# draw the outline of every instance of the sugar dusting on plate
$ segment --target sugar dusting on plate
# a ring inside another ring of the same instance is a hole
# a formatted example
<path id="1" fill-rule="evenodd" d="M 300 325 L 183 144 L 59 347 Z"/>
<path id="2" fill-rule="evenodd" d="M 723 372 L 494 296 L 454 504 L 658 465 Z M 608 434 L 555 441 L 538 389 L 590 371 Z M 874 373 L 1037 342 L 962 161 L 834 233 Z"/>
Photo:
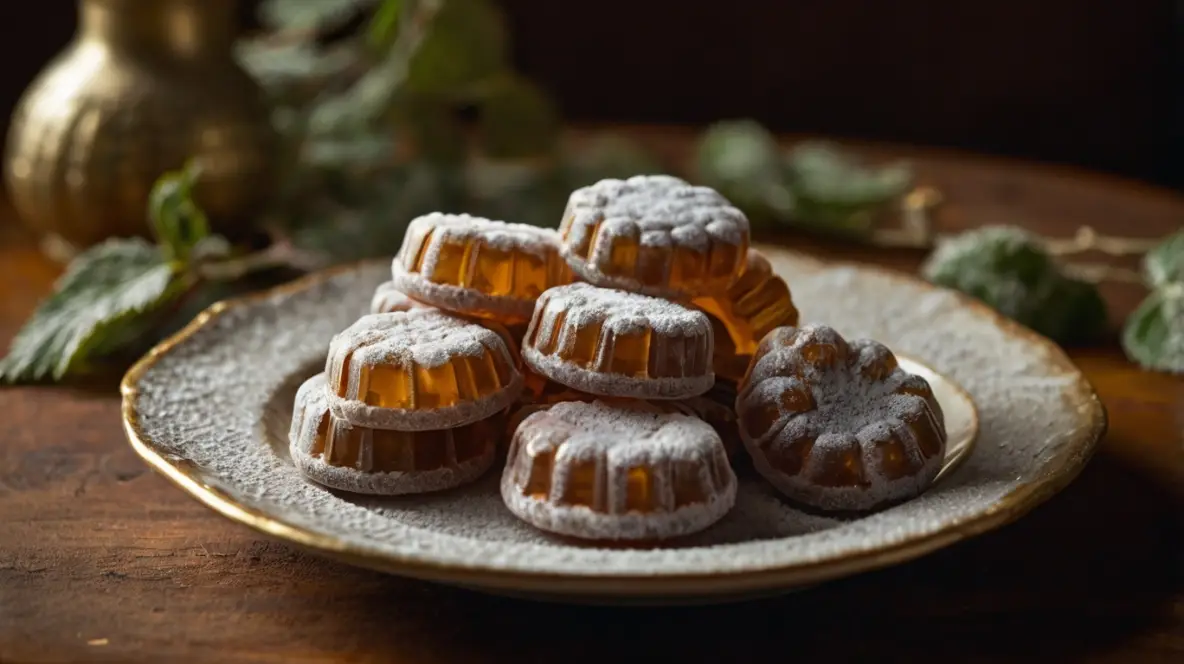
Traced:
<path id="1" fill-rule="evenodd" d="M 711 577 L 716 588 L 722 585 L 721 576 L 822 564 L 917 542 L 997 511 L 1011 491 L 1074 471 L 1088 456 L 1101 422 L 1100 408 L 1087 384 L 1055 348 L 1020 333 L 982 309 L 957 303 L 943 304 L 941 317 L 924 317 L 917 308 L 936 292 L 928 285 L 880 270 L 845 267 L 830 269 L 810 259 L 774 249 L 766 250 L 774 267 L 791 285 L 806 322 L 827 322 L 848 338 L 871 337 L 925 362 L 964 387 L 977 403 L 982 428 L 975 451 L 958 470 L 915 499 L 859 520 L 832 519 L 804 513 L 781 501 L 766 483 L 749 475 L 740 477 L 734 510 L 706 531 L 661 547 L 642 549 L 587 547 L 546 535 L 515 518 L 502 504 L 495 472 L 472 485 L 439 494 L 382 499 L 335 494 L 303 479 L 284 450 L 268 442 L 285 436 L 293 393 L 277 394 L 296 374 L 311 375 L 324 357 L 327 340 L 366 311 L 374 288 L 389 277 L 389 264 L 371 265 L 312 282 L 304 288 L 228 309 L 161 356 L 141 375 L 130 403 L 141 439 L 164 459 L 181 460 L 237 502 L 395 566 L 400 562 L 502 573 L 561 576 L 560 585 L 609 577 Z M 967 425 L 957 409 L 946 408 L 951 429 Z"/>

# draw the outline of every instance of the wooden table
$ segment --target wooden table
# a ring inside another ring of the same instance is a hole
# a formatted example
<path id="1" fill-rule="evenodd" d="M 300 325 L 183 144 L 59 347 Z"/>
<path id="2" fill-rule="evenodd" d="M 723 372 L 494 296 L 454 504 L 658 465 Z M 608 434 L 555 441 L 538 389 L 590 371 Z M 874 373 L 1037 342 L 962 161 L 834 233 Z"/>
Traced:
<path id="1" fill-rule="evenodd" d="M 0 661 L 142 661 L 567 662 L 607 663 L 642 654 L 650 661 L 737 661 L 765 654 L 772 661 L 891 661 L 1184 662 L 1184 379 L 1140 371 L 1126 362 L 1113 342 L 1072 352 L 1110 410 L 1110 429 L 1099 454 L 1070 488 L 1016 524 L 901 567 L 863 575 L 786 597 L 738 605 L 660 610 L 571 607 L 501 599 L 347 567 L 266 540 L 213 514 L 148 470 L 132 453 L 119 426 L 119 397 L 108 388 L 18 387 L 0 391 Z M 915 156 L 923 178 L 940 186 L 952 202 L 940 221 L 947 229 L 1007 221 L 1066 236 L 1082 223 L 1104 231 L 1158 236 L 1184 223 L 1184 198 L 1134 184 L 1077 172 L 981 158 L 897 149 L 889 153 Z M 7 342 L 57 272 L 22 240 L 0 242 L 0 341 Z M 920 254 L 863 250 L 797 241 L 820 253 L 915 269 Z M 1125 316 L 1143 294 L 1135 285 L 1105 288 L 1116 320 Z"/>

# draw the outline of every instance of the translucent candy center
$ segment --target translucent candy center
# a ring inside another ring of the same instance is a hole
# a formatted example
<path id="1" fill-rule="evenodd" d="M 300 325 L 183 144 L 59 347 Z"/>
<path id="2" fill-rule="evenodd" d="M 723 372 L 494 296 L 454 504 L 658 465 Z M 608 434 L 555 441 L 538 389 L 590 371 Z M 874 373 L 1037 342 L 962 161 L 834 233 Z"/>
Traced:
<path id="1" fill-rule="evenodd" d="M 334 419 L 326 412 L 316 436 L 311 453 L 320 456 L 328 465 L 358 469 L 368 472 L 407 472 L 426 471 L 455 466 L 481 457 L 488 453 L 502 435 L 503 417 L 497 416 L 458 428 L 430 431 L 408 432 L 352 427 Z"/>
<path id="2" fill-rule="evenodd" d="M 553 313 L 552 325 L 535 324 L 533 337 L 525 341 L 542 354 L 557 356 L 565 361 L 590 370 L 639 378 L 675 378 L 700 376 L 706 373 L 711 352 L 706 333 L 688 337 L 662 335 L 648 329 L 619 333 L 605 326 L 603 321 L 587 320 L 580 324 L 572 322 L 562 310 Z"/>

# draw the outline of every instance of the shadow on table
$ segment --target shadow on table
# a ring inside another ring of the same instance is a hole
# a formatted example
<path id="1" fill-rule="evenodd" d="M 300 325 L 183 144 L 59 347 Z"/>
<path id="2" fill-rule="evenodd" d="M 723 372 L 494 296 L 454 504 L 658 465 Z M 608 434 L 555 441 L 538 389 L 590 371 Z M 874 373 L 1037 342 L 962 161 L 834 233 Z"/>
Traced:
<path id="1" fill-rule="evenodd" d="M 645 657 L 660 661 L 736 660 L 745 656 L 780 652 L 798 661 L 815 655 L 835 661 L 864 660 L 891 652 L 894 658 L 959 658 L 990 655 L 1036 661 L 1067 661 L 1074 654 L 1109 648 L 1173 619 L 1171 602 L 1184 586 L 1184 513 L 1176 494 L 1154 485 L 1102 452 L 1067 491 L 1015 525 L 908 564 L 778 598 L 731 605 L 654 609 L 582 607 L 506 599 L 393 578 L 367 579 L 366 588 L 349 609 L 345 597 L 317 629 L 332 633 L 362 629 L 369 652 L 425 653 L 446 661 L 533 661 L 544 658 L 567 662 L 602 662 Z"/>

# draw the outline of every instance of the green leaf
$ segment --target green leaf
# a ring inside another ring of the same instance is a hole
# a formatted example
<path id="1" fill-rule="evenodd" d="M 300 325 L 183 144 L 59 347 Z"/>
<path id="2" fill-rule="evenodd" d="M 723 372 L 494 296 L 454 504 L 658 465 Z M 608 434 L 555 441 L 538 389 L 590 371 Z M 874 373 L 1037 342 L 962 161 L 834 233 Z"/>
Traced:
<path id="1" fill-rule="evenodd" d="M 1093 339 L 1106 328 L 1106 308 L 1095 286 L 1066 276 L 1049 256 L 1037 238 L 1019 227 L 991 226 L 968 232 L 940 244 L 922 266 L 922 274 L 931 282 L 961 291 L 982 301 L 1003 314 L 1061 343 L 1074 343 Z"/>
<path id="2" fill-rule="evenodd" d="M 1152 292 L 1128 319 L 1124 328 L 1122 340 L 1124 351 L 1131 360 L 1148 369 L 1179 374 L 1184 372 L 1184 287 L 1177 283 Z"/>
<path id="3" fill-rule="evenodd" d="M 593 184 L 603 179 L 624 179 L 634 175 L 665 172 L 663 166 L 651 155 L 634 142 L 622 136 L 614 134 L 606 134 L 592 138 L 588 142 L 562 151 L 563 186 L 567 191 L 564 195 L 565 200 L 570 192 L 581 187 Z"/>
<path id="4" fill-rule="evenodd" d="M 799 145 L 788 153 L 786 165 L 794 206 L 792 217 L 794 222 L 822 229 L 861 233 L 871 230 L 877 210 L 906 194 L 913 184 L 912 170 L 903 164 L 892 164 L 877 168 L 863 166 L 850 156 L 830 144 L 818 142 L 807 142 Z"/>
<path id="5" fill-rule="evenodd" d="M 841 203 L 862 205 L 884 203 L 904 194 L 911 187 L 913 176 L 910 168 L 901 162 L 876 168 L 863 166 L 850 156 L 830 144 L 817 142 L 801 143 L 789 152 L 786 165 L 796 192 L 800 195 L 808 195 L 816 199 Z"/>
<path id="6" fill-rule="evenodd" d="M 406 92 L 395 96 L 390 110 L 392 120 L 405 137 L 414 147 L 416 157 L 440 165 L 460 165 L 468 155 L 469 142 L 467 132 L 456 116 L 456 109 L 447 100 L 435 95 L 419 94 Z"/>
<path id="7" fill-rule="evenodd" d="M 0 377 L 9 382 L 39 380 L 52 376 L 57 379 L 124 342 L 130 330 L 137 330 L 145 317 L 185 290 L 185 282 L 159 249 L 141 240 L 117 239 L 96 246 L 79 255 L 55 285 L 54 291 L 38 308 L 13 341 L 8 354 L 0 363 Z"/>
<path id="8" fill-rule="evenodd" d="M 375 50 L 381 50 L 389 47 L 394 40 L 398 33 L 403 6 L 402 0 L 383 0 L 367 25 L 367 40 L 371 48 Z"/>
<path id="9" fill-rule="evenodd" d="M 259 7 L 259 19 L 268 27 L 276 30 L 313 31 L 329 30 L 342 26 L 355 16 L 369 9 L 375 4 L 375 0 L 265 0 Z"/>
<path id="10" fill-rule="evenodd" d="M 699 142 L 696 158 L 696 170 L 699 180 L 704 184 L 714 188 L 747 213 L 754 221 L 763 222 L 785 217 L 792 210 L 793 200 L 788 180 L 782 170 L 782 158 L 776 140 L 768 130 L 752 120 L 734 120 L 717 123 L 708 129 Z"/>
<path id="11" fill-rule="evenodd" d="M 201 170 L 198 162 L 190 161 L 181 170 L 165 173 L 155 183 L 149 197 L 148 210 L 152 228 L 161 246 L 164 256 L 168 260 L 187 261 L 192 247 L 210 235 L 210 227 L 206 214 L 194 201 L 193 194 Z"/>
<path id="12" fill-rule="evenodd" d="M 403 171 L 394 171 L 370 182 L 366 191 L 354 192 L 360 203 L 351 207 L 323 203 L 304 212 L 304 217 L 296 221 L 288 239 L 295 248 L 307 255 L 307 260 L 314 268 L 369 258 L 393 256 L 401 246 L 407 225 L 414 217 L 434 211 L 462 212 L 456 173 L 450 170 L 442 170 L 422 165 Z"/>
<path id="13" fill-rule="evenodd" d="M 1022 299 L 1025 292 L 1036 289 L 1044 278 L 1055 272 L 1055 267 L 1037 237 L 1022 228 L 1011 226 L 986 226 L 941 242 L 921 269 L 926 278 L 946 285 L 956 283 L 965 285 L 970 288 L 958 288 L 963 291 L 997 289 L 1002 283 L 999 277 L 1006 276 L 1010 285 L 1014 287 L 1017 299 Z"/>
<path id="14" fill-rule="evenodd" d="M 1143 263 L 1143 270 L 1150 287 L 1158 288 L 1170 283 L 1184 283 L 1184 231 L 1179 231 L 1166 238 L 1144 256 Z"/>
<path id="15" fill-rule="evenodd" d="M 277 43 L 267 39 L 239 40 L 235 47 L 236 58 L 242 67 L 272 96 L 281 99 L 294 96 L 302 100 L 316 95 L 328 81 L 347 73 L 357 62 L 357 56 L 346 48 L 322 49 L 313 41 L 294 41 Z"/>
<path id="16" fill-rule="evenodd" d="M 496 158 L 519 158 L 546 154 L 554 147 L 560 131 L 560 120 L 557 108 L 545 92 L 529 80 L 513 74 L 508 74 L 499 77 L 486 88 L 480 102 L 480 128 L 482 144 L 486 154 Z"/>
<path id="17" fill-rule="evenodd" d="M 300 157 L 306 165 L 313 168 L 333 168 L 348 169 L 357 173 L 361 173 L 390 166 L 395 160 L 396 143 L 391 137 L 382 135 L 360 133 L 338 137 L 317 138 L 307 141 Z"/>
<path id="18" fill-rule="evenodd" d="M 353 132 L 373 130 L 376 124 L 387 116 L 393 100 L 403 87 L 407 74 L 406 65 L 400 53 L 392 50 L 386 57 L 369 69 L 347 89 L 339 94 L 324 96 L 309 109 L 308 132 L 315 136 L 347 134 Z"/>
<path id="19" fill-rule="evenodd" d="M 432 19 L 426 35 L 410 59 L 407 83 L 409 90 L 424 93 L 454 93 L 460 88 L 478 83 L 491 77 L 505 68 L 508 57 L 508 38 L 503 15 L 497 6 L 488 0 L 447 0 Z"/>
<path id="20" fill-rule="evenodd" d="M 557 227 L 572 188 L 566 185 L 561 169 L 527 163 L 478 160 L 468 167 L 466 181 L 469 197 L 466 210 L 473 214 L 487 218 L 545 227 Z"/>
<path id="21" fill-rule="evenodd" d="M 814 199 L 809 197 L 792 197 L 792 210 L 790 217 L 792 225 L 803 227 L 821 233 L 857 238 L 863 238 L 872 232 L 875 226 L 878 206 L 861 205 Z"/>
<path id="22" fill-rule="evenodd" d="M 1095 284 L 1064 276 L 1049 279 L 1048 293 L 1038 307 L 1034 308 L 1025 324 L 1057 342 L 1068 345 L 1088 343 L 1099 338 L 1106 332 L 1108 321 L 1107 306 Z"/>

